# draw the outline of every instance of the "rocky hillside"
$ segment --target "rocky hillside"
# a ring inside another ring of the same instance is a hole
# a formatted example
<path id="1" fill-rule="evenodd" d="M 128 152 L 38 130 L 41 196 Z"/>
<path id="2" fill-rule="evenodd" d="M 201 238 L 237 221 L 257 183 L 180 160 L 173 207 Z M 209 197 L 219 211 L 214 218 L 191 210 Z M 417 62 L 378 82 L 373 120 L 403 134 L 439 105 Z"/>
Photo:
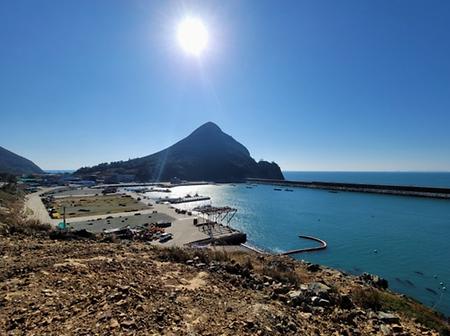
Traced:
<path id="1" fill-rule="evenodd" d="M 15 175 L 30 174 L 36 173 L 37 174 L 43 174 L 44 172 L 35 164 L 31 161 L 12 152 L 0 146 L 0 173 L 6 173 Z"/>
<path id="2" fill-rule="evenodd" d="M 83 176 L 90 175 L 96 175 L 108 178 L 116 178 L 119 182 L 122 177 L 132 178 L 142 181 L 167 181 L 175 177 L 184 180 L 198 181 L 202 180 L 211 181 L 232 181 L 241 180 L 247 177 L 261 178 L 284 179 L 280 168 L 277 164 L 264 161 L 256 162 L 245 147 L 230 136 L 225 133 L 214 123 L 208 122 L 197 129 L 187 137 L 173 145 L 159 152 L 148 156 L 127 161 L 114 162 L 108 164 L 104 163 L 93 167 L 79 169 L 75 174 Z"/>
<path id="3" fill-rule="evenodd" d="M 103 243 L 89 240 L 73 241 L 51 240 L 47 237 L 36 237 L 9 235 L 0 237 L 0 335 L 44 334 L 57 335 L 155 335 L 159 334 L 172 335 L 429 335 L 448 334 L 448 323 L 434 312 L 413 301 L 384 289 L 386 282 L 372 276 L 351 277 L 338 271 L 292 260 L 287 257 L 282 257 L 234 252 L 205 251 L 174 248 L 161 249 L 141 243 Z"/>

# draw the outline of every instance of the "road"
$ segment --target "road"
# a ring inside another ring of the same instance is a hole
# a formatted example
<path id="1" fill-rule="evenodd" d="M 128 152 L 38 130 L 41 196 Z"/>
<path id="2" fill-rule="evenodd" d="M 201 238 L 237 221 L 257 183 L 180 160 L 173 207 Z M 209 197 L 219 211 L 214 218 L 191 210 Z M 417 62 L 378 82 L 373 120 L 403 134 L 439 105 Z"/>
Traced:
<path id="1" fill-rule="evenodd" d="M 57 219 L 52 219 L 49 215 L 44 205 L 41 200 L 40 196 L 44 193 L 56 190 L 61 187 L 54 187 L 52 188 L 44 188 L 34 193 L 27 195 L 25 199 L 25 212 L 29 219 L 34 219 L 39 221 L 44 224 L 50 224 L 55 227 L 61 220 Z"/>

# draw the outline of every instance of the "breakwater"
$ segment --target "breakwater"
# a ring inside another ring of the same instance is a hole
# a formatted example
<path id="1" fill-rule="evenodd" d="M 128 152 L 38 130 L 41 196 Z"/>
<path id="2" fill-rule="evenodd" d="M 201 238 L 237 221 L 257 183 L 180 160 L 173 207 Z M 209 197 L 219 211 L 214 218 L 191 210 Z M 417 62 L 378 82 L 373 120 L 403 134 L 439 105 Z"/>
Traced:
<path id="1" fill-rule="evenodd" d="M 200 247 L 211 244 L 216 245 L 237 245 L 244 244 L 247 240 L 247 235 L 244 233 L 236 230 L 230 233 L 212 237 L 196 241 L 186 244 L 187 246 L 194 247 Z"/>
<path id="2" fill-rule="evenodd" d="M 192 196 L 190 197 L 168 198 L 160 198 L 157 202 L 157 203 L 161 203 L 168 202 L 172 204 L 176 204 L 193 202 L 210 200 L 211 198 L 208 196 Z"/>
<path id="3" fill-rule="evenodd" d="M 309 236 L 299 235 L 299 238 L 302 238 L 318 242 L 321 245 L 314 247 L 306 248 L 291 250 L 280 254 L 283 255 L 289 255 L 307 252 L 312 252 L 322 250 L 327 248 L 327 242 L 323 240 L 315 237 Z"/>
<path id="4" fill-rule="evenodd" d="M 297 187 L 315 189 L 321 189 L 333 191 L 357 192 L 370 193 L 404 196 L 425 197 L 429 198 L 450 199 L 450 188 L 423 187 L 413 186 L 389 185 L 366 184 L 348 183 L 320 182 L 292 181 L 282 180 L 266 179 L 248 178 L 247 181 L 253 183 L 272 184 L 270 185 Z"/>

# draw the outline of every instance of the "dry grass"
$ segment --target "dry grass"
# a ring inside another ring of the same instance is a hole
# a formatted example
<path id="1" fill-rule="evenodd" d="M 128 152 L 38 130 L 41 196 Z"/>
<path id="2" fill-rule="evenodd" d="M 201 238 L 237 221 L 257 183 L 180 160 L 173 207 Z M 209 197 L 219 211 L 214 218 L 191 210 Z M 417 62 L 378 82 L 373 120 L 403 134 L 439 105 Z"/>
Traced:
<path id="1" fill-rule="evenodd" d="M 381 310 L 394 311 L 407 317 L 413 319 L 427 327 L 432 328 L 440 332 L 440 335 L 450 335 L 450 330 L 444 321 L 444 317 L 440 314 L 410 298 L 400 296 L 396 294 L 387 291 L 383 291 L 373 288 L 357 288 L 352 292 L 352 296 L 355 303 L 366 309 L 371 309 L 375 311 Z"/>
<path id="2" fill-rule="evenodd" d="M 193 249 L 177 247 L 171 247 L 167 248 L 161 248 L 159 251 L 159 255 L 161 259 L 175 262 L 184 263 L 189 260 L 193 260 L 195 258 L 199 262 L 208 263 L 212 261 L 225 262 L 230 261 L 230 254 L 226 252 L 220 251 L 214 251 L 207 249 Z"/>
<path id="3" fill-rule="evenodd" d="M 361 307 L 367 309 L 371 309 L 378 312 L 382 307 L 382 299 L 380 293 L 380 291 L 373 288 L 356 288 L 352 293 L 353 300 Z"/>
<path id="4" fill-rule="evenodd" d="M 74 197 L 67 197 L 54 199 L 53 206 L 61 215 L 64 212 L 63 207 L 65 207 L 66 215 L 67 218 L 72 218 L 86 216 L 110 214 L 114 213 L 138 211 L 150 208 L 148 206 L 135 200 L 130 196 L 110 195 L 112 196 L 96 196 Z"/>
<path id="5" fill-rule="evenodd" d="M 298 267 L 292 260 L 278 257 L 253 255 L 245 252 L 230 252 L 206 249 L 192 249 L 176 247 L 167 248 L 161 249 L 159 254 L 161 259 L 169 261 L 184 263 L 188 260 L 193 260 L 195 257 L 198 262 L 208 263 L 212 261 L 221 262 L 225 262 L 230 264 L 239 265 L 241 268 L 250 270 L 255 273 L 269 277 L 277 281 L 288 285 L 297 286 L 306 281 L 307 277 L 306 272 Z"/>
<path id="6" fill-rule="evenodd" d="M 4 207 L 0 211 L 0 234 L 6 235 L 9 234 L 22 234 L 33 235 L 37 233 L 47 232 L 51 230 L 51 225 L 43 224 L 35 220 L 29 220 L 24 212 L 23 199 L 23 193 L 18 190 L 8 190 L 10 191 L 0 190 L 0 204 Z"/>

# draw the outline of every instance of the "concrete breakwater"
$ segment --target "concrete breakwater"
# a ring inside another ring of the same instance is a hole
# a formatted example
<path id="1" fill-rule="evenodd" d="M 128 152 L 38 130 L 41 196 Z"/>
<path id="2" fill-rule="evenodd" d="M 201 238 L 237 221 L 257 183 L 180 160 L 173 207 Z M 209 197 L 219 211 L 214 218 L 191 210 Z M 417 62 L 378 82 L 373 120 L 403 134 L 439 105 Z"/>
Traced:
<path id="1" fill-rule="evenodd" d="M 299 238 L 302 238 L 315 241 L 321 244 L 320 245 L 320 246 L 291 250 L 280 254 L 283 255 L 290 255 L 300 253 L 317 251 L 322 250 L 327 248 L 327 242 L 321 239 L 315 237 L 309 236 L 299 235 Z"/>
<path id="2" fill-rule="evenodd" d="M 346 183 L 322 182 L 291 181 L 281 180 L 249 178 L 248 178 L 247 181 L 253 183 L 269 184 L 273 185 L 306 188 L 317 189 L 321 189 L 333 191 L 338 191 L 357 192 L 407 196 L 434 198 L 445 199 L 450 199 L 450 188 L 423 187 L 413 186 L 385 185 L 368 184 Z"/>
<path id="3" fill-rule="evenodd" d="M 168 202 L 172 204 L 176 204 L 192 202 L 203 201 L 204 201 L 212 199 L 208 196 L 192 196 L 190 197 L 168 198 L 161 198 L 156 202 L 161 203 Z"/>
<path id="4" fill-rule="evenodd" d="M 196 241 L 186 244 L 188 246 L 193 247 L 197 247 L 206 245 L 210 244 L 217 245 L 235 245 L 237 246 L 246 242 L 247 238 L 246 234 L 238 231 L 235 231 L 228 234 L 212 237 Z"/>

